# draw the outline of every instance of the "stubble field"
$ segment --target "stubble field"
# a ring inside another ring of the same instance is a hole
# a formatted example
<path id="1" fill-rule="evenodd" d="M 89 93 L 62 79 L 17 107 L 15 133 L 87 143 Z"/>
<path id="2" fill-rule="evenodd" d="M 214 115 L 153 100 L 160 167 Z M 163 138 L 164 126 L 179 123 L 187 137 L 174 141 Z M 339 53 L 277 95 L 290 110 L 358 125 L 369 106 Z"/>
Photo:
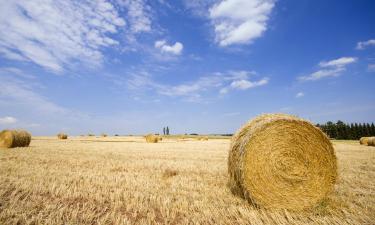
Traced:
<path id="1" fill-rule="evenodd" d="M 339 179 L 334 191 L 327 200 L 309 212 L 299 212 L 275 211 L 256 208 L 241 198 L 232 195 L 227 186 L 227 159 L 230 139 L 211 139 L 207 141 L 199 141 L 192 139 L 168 138 L 159 143 L 154 144 L 146 143 L 142 137 L 109 137 L 105 138 L 87 137 L 80 137 L 58 140 L 54 137 L 35 137 L 28 148 L 0 149 L 0 224 L 375 224 L 375 147 L 361 146 L 356 142 L 344 141 L 334 142 L 338 163 Z"/>

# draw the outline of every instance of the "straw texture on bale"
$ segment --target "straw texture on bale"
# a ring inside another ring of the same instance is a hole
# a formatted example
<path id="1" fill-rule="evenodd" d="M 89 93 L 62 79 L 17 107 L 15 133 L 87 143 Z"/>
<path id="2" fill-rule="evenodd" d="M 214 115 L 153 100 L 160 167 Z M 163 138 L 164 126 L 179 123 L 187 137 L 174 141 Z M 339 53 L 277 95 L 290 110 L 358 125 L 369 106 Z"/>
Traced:
<path id="1" fill-rule="evenodd" d="M 375 146 L 375 137 L 369 137 L 367 141 L 367 145 L 370 146 Z"/>
<path id="2" fill-rule="evenodd" d="M 57 135 L 58 139 L 67 139 L 68 137 L 68 135 L 63 133 L 60 133 Z"/>
<path id="3" fill-rule="evenodd" d="M 0 132 L 0 147 L 10 148 L 19 147 L 28 147 L 31 141 L 31 134 L 26 131 L 22 130 L 2 130 L 4 131 Z"/>
<path id="4" fill-rule="evenodd" d="M 147 143 L 157 143 L 159 141 L 159 137 L 158 137 L 154 135 L 153 135 L 149 134 L 151 135 L 146 135 L 145 138 Z"/>
<path id="5" fill-rule="evenodd" d="M 276 209 L 285 209 L 295 211 L 305 210 L 313 207 L 322 201 L 332 190 L 337 178 L 337 162 L 332 144 L 324 133 L 309 122 L 290 115 L 280 114 L 266 114 L 255 118 L 243 126 L 233 137 L 228 158 L 229 186 L 232 192 L 246 199 L 253 204 L 260 207 Z"/>
<path id="6" fill-rule="evenodd" d="M 360 140 L 360 144 L 363 145 L 368 145 L 368 141 L 369 137 L 361 137 Z"/>

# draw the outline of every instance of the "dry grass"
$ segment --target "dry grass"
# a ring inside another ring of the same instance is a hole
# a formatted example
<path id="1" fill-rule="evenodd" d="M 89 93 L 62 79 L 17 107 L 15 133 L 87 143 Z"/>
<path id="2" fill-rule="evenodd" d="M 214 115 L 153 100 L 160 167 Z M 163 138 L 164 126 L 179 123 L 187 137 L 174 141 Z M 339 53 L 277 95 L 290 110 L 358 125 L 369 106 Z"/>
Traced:
<path id="1" fill-rule="evenodd" d="M 191 141 L 178 142 L 174 139 L 164 139 L 161 143 L 153 145 L 147 144 L 142 137 L 105 137 L 106 142 L 95 142 L 88 138 L 72 137 L 63 143 L 54 138 L 41 138 L 33 139 L 29 148 L 0 149 L 0 224 L 217 224 L 356 224 L 373 224 L 375 220 L 375 154 L 374 147 L 362 146 L 357 142 L 334 142 L 338 163 L 338 180 L 333 193 L 323 202 L 310 212 L 297 213 L 259 209 L 251 205 L 246 201 L 233 195 L 228 188 L 227 160 L 230 141 L 225 139 L 211 139 L 205 142 Z M 173 169 L 178 174 L 165 178 L 165 174 L 174 174 L 166 171 Z"/>

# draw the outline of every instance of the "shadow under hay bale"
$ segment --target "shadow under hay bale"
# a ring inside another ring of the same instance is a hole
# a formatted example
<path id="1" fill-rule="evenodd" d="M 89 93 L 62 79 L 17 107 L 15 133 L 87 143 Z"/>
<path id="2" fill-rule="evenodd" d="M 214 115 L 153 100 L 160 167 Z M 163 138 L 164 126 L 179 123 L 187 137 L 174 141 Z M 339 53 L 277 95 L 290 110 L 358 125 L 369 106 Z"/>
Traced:
<path id="1" fill-rule="evenodd" d="M 30 145 L 31 139 L 31 134 L 24 130 L 2 130 L 4 131 L 0 132 L 0 147 L 10 148 L 19 147 L 27 147 Z"/>
<path id="2" fill-rule="evenodd" d="M 309 122 L 290 115 L 280 114 L 264 114 L 250 121 L 239 130 L 232 139 L 228 160 L 229 180 L 228 184 L 232 192 L 245 198 L 250 202 L 259 207 L 297 211 L 312 208 L 325 198 L 332 190 L 337 178 L 337 162 L 333 146 L 325 134 Z"/>
<path id="3" fill-rule="evenodd" d="M 57 135 L 58 139 L 67 139 L 68 137 L 68 135 L 63 133 L 60 133 Z"/>

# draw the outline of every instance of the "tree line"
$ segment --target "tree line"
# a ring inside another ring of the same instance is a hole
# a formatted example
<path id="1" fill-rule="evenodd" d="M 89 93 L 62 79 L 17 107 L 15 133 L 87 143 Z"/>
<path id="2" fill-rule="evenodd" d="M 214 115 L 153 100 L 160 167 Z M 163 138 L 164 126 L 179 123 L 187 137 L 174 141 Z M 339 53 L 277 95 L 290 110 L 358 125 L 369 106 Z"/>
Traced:
<path id="1" fill-rule="evenodd" d="M 345 123 L 339 119 L 336 123 L 329 121 L 327 123 L 323 124 L 317 124 L 316 126 L 318 127 L 324 132 L 331 138 L 343 140 L 357 140 L 365 136 L 375 136 L 375 127 L 374 123 L 349 123 L 351 124 Z"/>

